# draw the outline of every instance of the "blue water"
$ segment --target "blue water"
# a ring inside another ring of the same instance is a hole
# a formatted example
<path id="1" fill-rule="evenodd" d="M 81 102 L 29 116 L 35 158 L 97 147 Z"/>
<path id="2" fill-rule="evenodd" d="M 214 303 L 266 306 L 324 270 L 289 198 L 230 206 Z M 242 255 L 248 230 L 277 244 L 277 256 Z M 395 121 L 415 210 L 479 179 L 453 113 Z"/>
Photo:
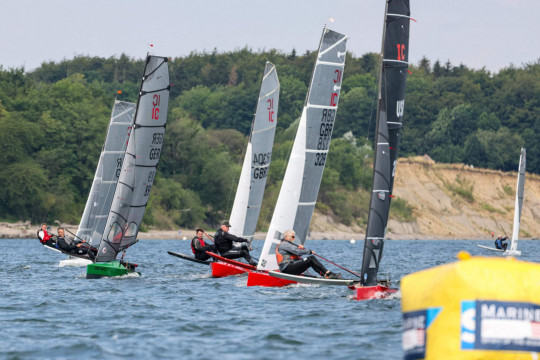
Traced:
<path id="1" fill-rule="evenodd" d="M 400 294 L 384 300 L 356 301 L 351 298 L 353 292 L 344 287 L 301 285 L 278 288 L 246 287 L 247 276 L 211 279 L 209 267 L 185 261 L 168 255 L 167 250 L 189 253 L 189 242 L 177 240 L 143 240 L 129 250 L 127 260 L 138 263 L 143 276 L 92 280 L 85 279 L 86 268 L 59 268 L 58 263 L 65 256 L 45 249 L 35 240 L 0 240 L 0 330 L 0 357 L 7 359 L 145 359 L 149 358 L 194 359 L 398 359 L 402 358 Z M 399 284 L 401 277 L 415 271 L 454 261 L 458 250 L 466 250 L 475 255 L 497 255 L 476 247 L 477 242 L 490 247 L 493 241 L 387 241 L 381 272 Z M 307 245 L 323 256 L 355 271 L 360 268 L 363 242 L 309 240 Z M 521 241 L 522 260 L 540 262 L 540 241 Z M 262 241 L 255 241 L 256 248 L 262 248 Z"/>

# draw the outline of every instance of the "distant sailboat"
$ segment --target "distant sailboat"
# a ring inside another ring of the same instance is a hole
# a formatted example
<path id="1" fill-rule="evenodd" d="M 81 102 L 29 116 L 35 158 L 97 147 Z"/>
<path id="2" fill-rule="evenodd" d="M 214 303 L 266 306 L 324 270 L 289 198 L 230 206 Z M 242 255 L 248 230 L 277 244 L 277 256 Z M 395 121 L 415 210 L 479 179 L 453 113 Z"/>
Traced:
<path id="1" fill-rule="evenodd" d="M 275 247 L 281 241 L 283 232 L 288 229 L 293 229 L 300 243 L 304 244 L 306 240 L 316 202 L 329 149 L 334 122 L 337 111 L 345 63 L 347 36 L 331 30 L 324 27 L 319 47 L 318 53 L 306 99 L 292 150 L 279 195 L 257 268 L 258 272 L 249 272 L 248 277 L 248 286 L 282 286 L 292 282 L 281 281 L 266 274 L 269 270 L 277 270 L 278 266 L 275 253 Z"/>
<path id="2" fill-rule="evenodd" d="M 259 216 L 269 168 L 271 161 L 274 138 L 277 122 L 280 86 L 275 65 L 267 61 L 264 71 L 255 115 L 252 123 L 252 127 L 234 202 L 230 218 L 231 227 L 229 233 L 252 241 Z M 246 267 L 237 262 L 213 256 L 220 261 L 211 263 L 212 275 L 217 278 L 246 272 Z M 254 268 L 250 265 L 247 269 Z"/>
<path id="3" fill-rule="evenodd" d="M 119 276 L 134 271 L 135 264 L 124 263 L 122 259 L 115 260 L 118 253 L 135 244 L 155 176 L 163 142 L 167 115 L 170 85 L 167 58 L 154 56 L 147 56 L 144 73 L 141 84 L 133 126 L 122 164 L 121 170 L 104 229 L 95 262 L 87 266 L 87 278 L 99 278 L 105 276 Z"/>
<path id="4" fill-rule="evenodd" d="M 523 204 L 524 192 L 525 177 L 526 161 L 526 149 L 522 147 L 521 151 L 520 160 L 517 183 L 515 204 L 514 215 L 513 230 L 511 243 L 510 249 L 504 252 L 503 255 L 510 255 L 519 256 L 521 255 L 521 251 L 517 249 L 519 237 L 519 231 Z"/>
<path id="5" fill-rule="evenodd" d="M 400 137 L 404 112 L 404 103 L 408 64 L 410 12 L 409 0 L 387 0 L 383 37 L 382 54 L 379 77 L 379 84 L 375 146 L 372 189 L 361 272 L 362 278 L 361 286 L 355 287 L 355 299 L 360 300 L 368 299 L 377 296 L 383 296 L 397 290 L 388 288 L 386 283 L 379 282 L 377 278 L 379 267 L 383 252 L 384 239 L 387 229 L 387 225 L 393 189 Z"/>
<path id="6" fill-rule="evenodd" d="M 517 249 L 519 237 L 519 232 L 522 209 L 523 205 L 524 191 L 525 178 L 526 164 L 526 149 L 522 148 L 521 150 L 518 173 L 516 189 L 515 207 L 514 212 L 513 230 L 512 237 L 510 245 L 510 249 L 505 250 L 481 245 L 476 245 L 479 247 L 484 249 L 503 253 L 503 255 L 517 256 L 521 256 L 521 251 Z"/>

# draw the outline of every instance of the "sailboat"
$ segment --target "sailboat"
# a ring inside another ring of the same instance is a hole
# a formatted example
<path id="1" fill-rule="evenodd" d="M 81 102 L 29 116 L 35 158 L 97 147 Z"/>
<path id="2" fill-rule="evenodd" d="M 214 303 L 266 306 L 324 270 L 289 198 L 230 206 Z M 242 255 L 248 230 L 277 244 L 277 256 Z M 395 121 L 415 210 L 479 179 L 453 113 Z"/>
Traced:
<path id="1" fill-rule="evenodd" d="M 267 62 L 264 71 L 257 106 L 243 163 L 242 169 L 230 218 L 231 227 L 229 233 L 252 241 L 259 216 L 269 168 L 271 161 L 274 138 L 277 122 L 280 85 L 276 69 L 274 64 Z M 210 254 L 216 260 L 210 264 L 213 277 L 221 277 L 240 274 L 256 267 L 236 261 L 223 258 L 216 254 Z"/>
<path id="2" fill-rule="evenodd" d="M 520 223 L 523 203 L 524 191 L 525 180 L 526 158 L 526 148 L 521 148 L 520 162 L 519 166 L 517 184 L 516 196 L 515 203 L 514 216 L 512 238 L 510 246 L 510 250 L 505 251 L 502 255 L 509 255 L 520 256 L 522 251 L 516 249 L 518 245 Z"/>
<path id="3" fill-rule="evenodd" d="M 296 234 L 296 238 L 301 244 L 305 243 L 307 236 L 329 150 L 332 132 L 337 111 L 345 63 L 347 36 L 324 27 L 321 38 L 317 56 L 303 110 L 288 164 L 269 228 L 257 267 L 257 272 L 250 271 L 248 275 L 248 286 L 283 286 L 294 282 L 269 276 L 268 271 L 278 269 L 275 252 L 275 248 L 282 238 L 283 232 L 288 229 L 293 229 Z"/>
<path id="4" fill-rule="evenodd" d="M 404 112 L 404 103 L 406 83 L 408 72 L 408 63 L 410 12 L 409 0 L 387 0 L 385 12 L 385 20 L 383 32 L 382 53 L 379 76 L 379 82 L 376 133 L 375 138 L 372 191 L 365 239 L 361 272 L 361 284 L 355 287 L 355 299 L 362 300 L 374 297 L 382 297 L 398 290 L 389 288 L 387 283 L 378 281 L 377 277 L 382 254 L 393 190 L 395 172 L 397 163 L 398 150 Z"/>
<path id="5" fill-rule="evenodd" d="M 92 185 L 76 236 L 77 240 L 84 240 L 91 246 L 95 248 L 99 245 L 110 208 L 120 173 L 122 162 L 133 123 L 133 117 L 135 110 L 135 104 L 127 102 L 115 100 L 111 115 L 106 137 L 100 156 Z M 73 267 L 86 266 L 92 262 L 87 255 L 82 256 L 70 254 L 68 258 L 60 261 L 59 267 L 69 266 Z M 53 249 L 61 252 L 61 249 Z"/>
<path id="6" fill-rule="evenodd" d="M 116 260 L 117 254 L 136 243 L 139 230 L 155 176 L 163 142 L 167 117 L 168 103 L 170 87 L 169 81 L 168 58 L 148 55 L 146 61 L 135 112 L 133 126 L 121 165 L 118 181 L 107 216 L 95 262 L 87 266 L 87 278 L 99 278 L 105 276 L 120 276 L 134 271 L 137 265 L 124 262 L 123 258 Z"/>
<path id="7" fill-rule="evenodd" d="M 526 163 L 526 148 L 521 148 L 520 160 L 519 162 L 518 175 L 516 189 L 516 193 L 514 215 L 513 228 L 512 237 L 510 245 L 510 249 L 504 250 L 485 246 L 481 245 L 476 246 L 489 250 L 503 253 L 503 255 L 519 256 L 521 255 L 521 251 L 517 249 L 519 237 L 519 232 L 522 209 L 523 203 L 525 179 Z"/>

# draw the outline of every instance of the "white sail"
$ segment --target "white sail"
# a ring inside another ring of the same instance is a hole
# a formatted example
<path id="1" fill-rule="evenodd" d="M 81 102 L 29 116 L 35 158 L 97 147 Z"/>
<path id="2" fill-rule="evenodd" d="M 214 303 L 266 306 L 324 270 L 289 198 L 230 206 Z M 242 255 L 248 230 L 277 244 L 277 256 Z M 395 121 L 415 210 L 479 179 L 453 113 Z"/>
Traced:
<path id="1" fill-rule="evenodd" d="M 167 58 L 152 56 L 148 56 L 143 76 L 132 130 L 123 162 L 121 172 L 102 240 L 95 261 L 104 262 L 113 260 L 119 252 L 134 244 L 137 240 L 137 236 L 155 176 L 163 142 L 167 117 L 168 104 L 170 85 Z"/>
<path id="2" fill-rule="evenodd" d="M 521 255 L 521 251 L 517 250 L 519 237 L 519 232 L 522 209 L 523 204 L 524 190 L 525 177 L 526 161 L 526 149 L 522 147 L 521 151 L 516 190 L 514 217 L 512 239 L 511 241 L 510 250 L 505 251 L 503 254 L 508 255 Z"/>
<path id="3" fill-rule="evenodd" d="M 95 176 L 92 185 L 76 236 L 86 241 L 93 246 L 98 246 L 101 240 L 116 188 L 129 136 L 133 123 L 133 118 L 136 104 L 122 101 L 115 101 L 106 137 L 98 163 Z"/>
<path id="4" fill-rule="evenodd" d="M 258 265 L 258 269 L 265 270 L 273 270 L 278 268 L 275 252 L 275 246 L 280 242 L 283 232 L 288 229 L 293 229 L 296 233 L 296 237 L 303 244 L 306 239 L 315 205 L 329 148 L 341 88 L 345 59 L 347 36 L 325 28 L 322 35 L 318 53 L 306 99 L 285 175 Z"/>
<path id="5" fill-rule="evenodd" d="M 251 240 L 254 235 L 258 219 L 267 178 L 268 169 L 270 165 L 275 132 L 277 123 L 280 84 L 274 64 L 267 62 L 264 73 L 258 100 L 257 107 L 253 122 L 249 141 L 246 152 L 230 219 L 231 226 L 230 233 Z"/>

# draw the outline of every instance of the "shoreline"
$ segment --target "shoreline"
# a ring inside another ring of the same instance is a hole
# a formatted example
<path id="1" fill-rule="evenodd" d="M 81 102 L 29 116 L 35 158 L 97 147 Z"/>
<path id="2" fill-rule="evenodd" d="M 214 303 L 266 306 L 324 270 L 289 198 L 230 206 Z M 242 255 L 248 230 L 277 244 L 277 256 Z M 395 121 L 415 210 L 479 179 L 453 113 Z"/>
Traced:
<path id="1" fill-rule="evenodd" d="M 37 238 L 36 234 L 39 229 L 39 225 L 34 225 L 28 222 L 10 223 L 0 223 L 0 239 L 18 239 Z M 151 230 L 147 232 L 140 232 L 137 237 L 141 240 L 191 240 L 195 235 L 195 229 L 180 229 L 178 230 Z M 480 237 L 471 235 L 464 238 L 450 237 L 442 237 L 417 233 L 397 234 L 389 232 L 384 240 L 494 240 L 487 237 Z M 328 232 L 312 231 L 307 240 L 348 240 L 363 241 L 365 237 L 365 233 L 359 233 L 338 231 Z M 73 233 L 76 233 L 78 225 L 62 224 L 61 226 Z M 255 232 L 254 240 L 264 240 L 266 236 L 266 232 Z M 533 238 L 523 238 L 519 240 L 536 240 Z M 206 232 L 210 235 L 214 234 L 214 230 Z M 56 226 L 51 226 L 54 231 L 51 232 L 56 233 Z"/>

